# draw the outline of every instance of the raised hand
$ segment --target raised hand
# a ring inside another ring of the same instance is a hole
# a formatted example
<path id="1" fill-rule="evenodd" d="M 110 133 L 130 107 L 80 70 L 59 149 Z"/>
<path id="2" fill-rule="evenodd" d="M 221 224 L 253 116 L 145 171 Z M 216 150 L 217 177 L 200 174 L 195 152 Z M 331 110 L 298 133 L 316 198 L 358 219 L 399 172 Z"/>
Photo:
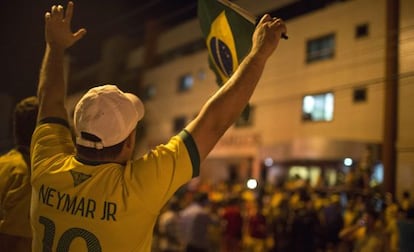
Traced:
<path id="1" fill-rule="evenodd" d="M 273 18 L 269 15 L 265 14 L 257 25 L 255 31 L 253 35 L 252 51 L 259 55 L 264 57 L 267 59 L 273 52 L 277 47 L 280 40 L 282 36 L 282 34 L 286 34 L 287 31 L 286 26 L 283 20 L 278 18 Z"/>
<path id="2" fill-rule="evenodd" d="M 46 43 L 52 48 L 64 50 L 70 47 L 80 39 L 86 34 L 86 30 L 84 28 L 80 29 L 74 33 L 72 33 L 71 28 L 71 23 L 73 12 L 73 2 L 69 1 L 65 12 L 61 5 L 53 5 L 50 12 L 46 12 L 45 17 L 45 35 Z"/>

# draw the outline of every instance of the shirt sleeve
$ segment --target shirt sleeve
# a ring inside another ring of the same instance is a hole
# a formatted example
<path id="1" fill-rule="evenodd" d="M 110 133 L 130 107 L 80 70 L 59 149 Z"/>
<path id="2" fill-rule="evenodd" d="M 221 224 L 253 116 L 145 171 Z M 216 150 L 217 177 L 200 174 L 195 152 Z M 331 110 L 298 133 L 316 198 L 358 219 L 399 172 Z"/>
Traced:
<path id="1" fill-rule="evenodd" d="M 64 156 L 75 155 L 75 149 L 68 123 L 62 119 L 54 118 L 46 118 L 37 125 L 32 137 L 31 150 L 32 181 L 41 173 L 45 172 L 52 167 L 61 167 L 64 165 L 58 165 L 59 162 L 64 162 L 65 160 Z M 55 164 L 52 166 L 48 164 Z"/>
<path id="2" fill-rule="evenodd" d="M 127 165 L 126 170 L 127 177 L 131 175 L 131 180 L 135 189 L 141 196 L 141 200 L 146 201 L 150 212 L 157 213 L 164 204 L 169 200 L 179 187 L 188 182 L 192 178 L 198 176 L 199 172 L 200 161 L 198 151 L 194 142 L 190 134 L 183 130 L 181 133 L 171 138 L 167 144 L 158 146 L 149 152 L 140 159 L 135 161 L 131 165 Z"/>

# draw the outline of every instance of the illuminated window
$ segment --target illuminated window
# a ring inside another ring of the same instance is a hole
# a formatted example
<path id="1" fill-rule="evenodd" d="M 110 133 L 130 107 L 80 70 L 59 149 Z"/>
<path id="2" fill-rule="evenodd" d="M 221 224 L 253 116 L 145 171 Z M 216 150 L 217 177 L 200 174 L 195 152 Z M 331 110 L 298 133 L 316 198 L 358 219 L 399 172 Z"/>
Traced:
<path id="1" fill-rule="evenodd" d="M 314 39 L 308 40 L 307 43 L 307 57 L 306 59 L 308 63 L 321 60 L 333 58 L 335 51 L 335 36 L 334 34 L 330 34 L 325 36 Z"/>
<path id="2" fill-rule="evenodd" d="M 309 181 L 311 186 L 317 186 L 322 175 L 321 172 L 321 168 L 318 166 L 311 166 L 309 169 Z"/>
<path id="3" fill-rule="evenodd" d="M 317 166 L 291 166 L 289 170 L 289 174 L 288 176 L 290 180 L 300 179 L 309 181 L 310 185 L 313 186 L 317 186 L 321 179 L 323 179 L 322 176 L 322 171 L 321 167 Z"/>
<path id="4" fill-rule="evenodd" d="M 328 186 L 332 186 L 336 185 L 337 179 L 337 171 L 334 169 L 325 169 L 325 181 Z"/>
<path id="5" fill-rule="evenodd" d="M 289 170 L 289 179 L 302 179 L 307 180 L 309 177 L 309 172 L 308 167 L 304 166 L 291 166 Z"/>
<path id="6" fill-rule="evenodd" d="M 179 79 L 178 88 L 178 92 L 185 92 L 191 89 L 193 85 L 194 81 L 194 80 L 192 76 L 193 75 L 188 74 L 181 76 Z"/>
<path id="7" fill-rule="evenodd" d="M 333 93 L 322 93 L 324 94 L 307 95 L 303 97 L 302 104 L 302 119 L 305 121 L 330 121 L 333 119 L 334 105 L 334 97 Z"/>
<path id="8" fill-rule="evenodd" d="M 383 183 L 384 179 L 384 167 L 382 163 L 378 163 L 374 165 L 372 173 L 370 182 L 371 186 L 376 186 L 382 183 Z"/>

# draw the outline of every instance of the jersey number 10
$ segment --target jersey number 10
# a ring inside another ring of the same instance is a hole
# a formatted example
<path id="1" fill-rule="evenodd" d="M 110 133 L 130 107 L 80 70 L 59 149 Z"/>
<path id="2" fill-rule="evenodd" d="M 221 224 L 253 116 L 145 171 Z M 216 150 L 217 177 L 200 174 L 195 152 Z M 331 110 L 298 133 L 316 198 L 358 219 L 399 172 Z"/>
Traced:
<path id="1" fill-rule="evenodd" d="M 101 252 L 102 250 L 100 243 L 96 236 L 92 233 L 84 229 L 80 228 L 70 228 L 64 232 L 59 239 L 57 245 L 56 251 L 60 252 L 64 252 L 69 251 L 70 245 L 75 238 L 81 238 L 85 240 L 88 251 Z M 42 252 L 48 252 L 52 251 L 52 248 L 55 236 L 55 223 L 51 220 L 43 216 L 39 216 L 39 222 L 44 225 L 43 248 Z"/>

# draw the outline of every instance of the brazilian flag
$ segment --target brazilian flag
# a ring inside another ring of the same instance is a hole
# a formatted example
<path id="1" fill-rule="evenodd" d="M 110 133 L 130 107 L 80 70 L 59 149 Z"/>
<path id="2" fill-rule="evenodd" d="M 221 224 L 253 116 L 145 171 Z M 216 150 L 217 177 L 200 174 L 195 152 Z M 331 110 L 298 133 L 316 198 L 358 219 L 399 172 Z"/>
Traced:
<path id="1" fill-rule="evenodd" d="M 202 33 L 205 39 L 209 54 L 209 60 L 210 68 L 215 72 L 217 79 L 217 84 L 220 86 L 224 84 L 236 70 L 240 63 L 250 50 L 252 44 L 251 40 L 255 27 L 255 22 L 247 19 L 238 12 L 229 6 L 222 3 L 226 1 L 210 0 L 198 0 L 198 16 Z"/>
<path id="2" fill-rule="evenodd" d="M 208 49 L 209 57 L 209 63 L 210 67 L 214 72 L 216 76 L 216 81 L 219 86 L 222 86 L 236 70 L 241 62 L 250 50 L 252 45 L 252 37 L 255 27 L 255 19 L 248 18 L 240 13 L 239 7 L 228 1 L 220 0 L 198 0 L 198 16 L 202 33 L 206 41 L 206 45 Z M 247 106 L 242 115 L 244 119 L 248 119 L 249 113 L 249 106 Z"/>

